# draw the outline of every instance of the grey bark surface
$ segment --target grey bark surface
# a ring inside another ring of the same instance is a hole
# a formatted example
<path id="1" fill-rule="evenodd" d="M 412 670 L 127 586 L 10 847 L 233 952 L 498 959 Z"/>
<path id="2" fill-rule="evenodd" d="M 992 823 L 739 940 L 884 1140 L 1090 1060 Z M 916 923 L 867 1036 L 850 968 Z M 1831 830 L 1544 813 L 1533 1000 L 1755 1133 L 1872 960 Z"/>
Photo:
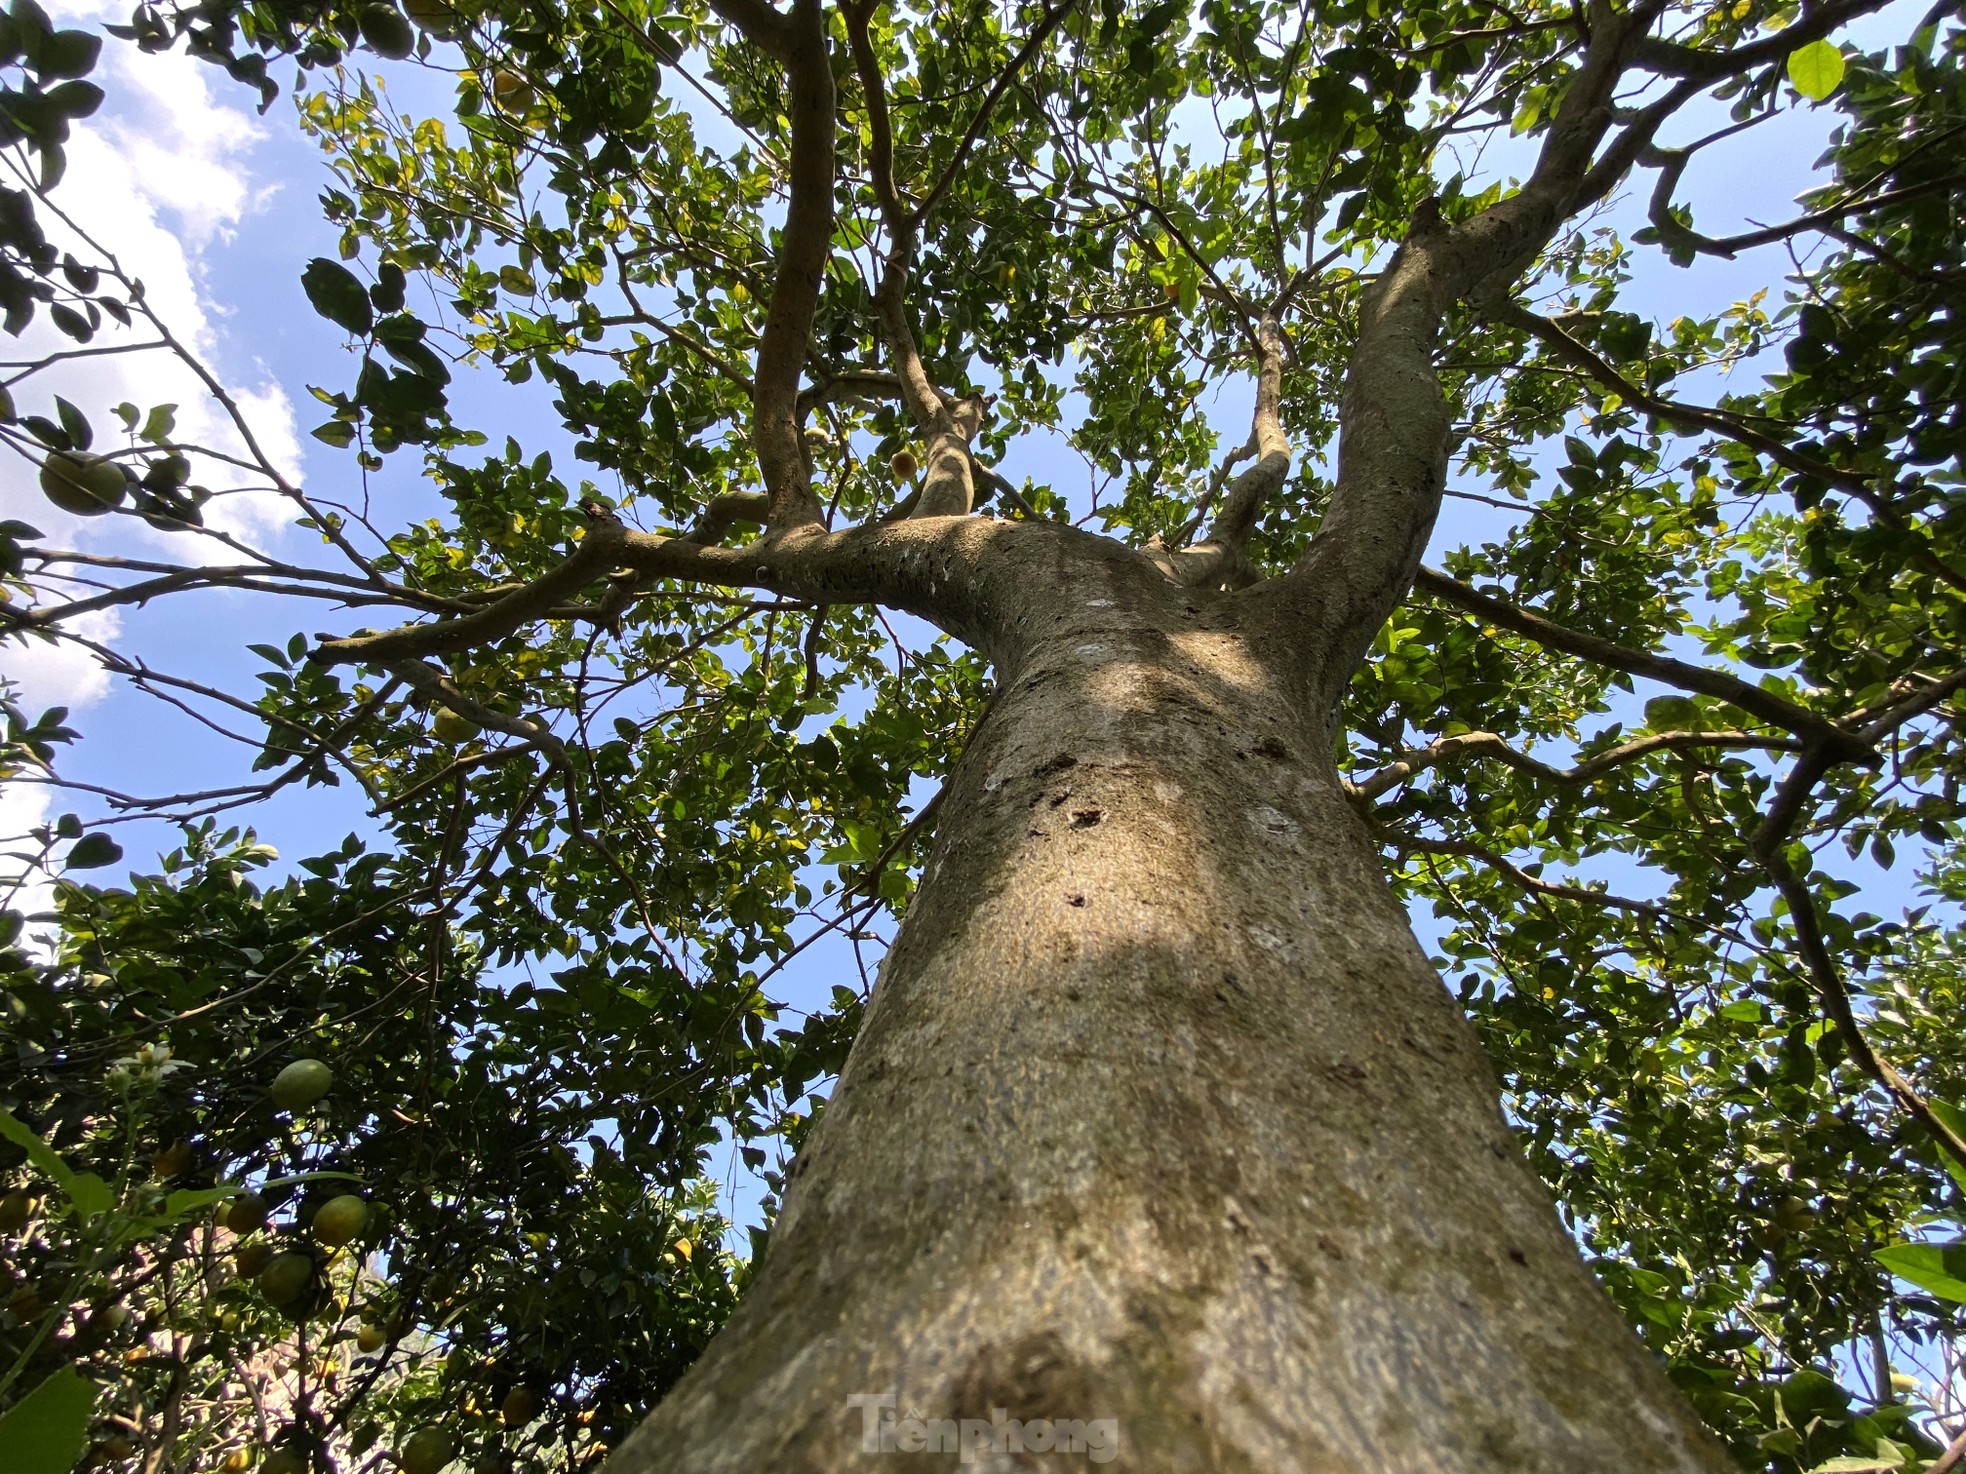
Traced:
<path id="1" fill-rule="evenodd" d="M 1409 929 L 1337 779 L 1327 702 L 1301 700 L 1304 630 L 1281 625 L 1279 601 L 1174 588 L 1137 561 L 1079 558 L 1058 541 L 1019 619 L 993 642 L 1001 689 L 944 795 L 938 840 L 831 1101 L 799 1158 L 759 1278 L 704 1358 L 609 1463 L 611 1474 L 958 1467 L 957 1453 L 865 1453 L 855 1395 L 894 1393 L 896 1410 L 929 1418 L 1116 1419 L 1119 1469 L 1278 1471 L 1715 1471 L 1730 1467 L 1589 1275 L 1504 1126 L 1488 1061 Z M 1086 1454 L 986 1455 L 969 1468 L 1082 1468 Z"/>
<path id="2" fill-rule="evenodd" d="M 1617 83 L 1656 14 L 1593 1 L 1586 50 L 1520 190 L 1451 225 L 1431 202 L 1361 299 L 1330 496 L 1309 549 L 1284 577 L 1250 589 L 1240 544 L 1289 469 L 1277 408 L 1284 343 L 1269 317 L 1255 331 L 1260 385 L 1249 469 L 1202 549 L 1136 551 L 1058 525 L 936 515 L 970 507 L 966 449 L 920 362 L 899 296 L 916 221 L 900 210 L 878 68 L 863 29 L 850 31 L 869 106 L 875 188 L 898 240 L 882 290 L 882 318 L 903 396 L 959 495 L 922 501 L 906 524 L 837 535 L 773 518 L 774 534 L 728 559 L 692 550 L 691 565 L 823 602 L 871 598 L 920 612 L 990 657 L 1000 691 L 944 793 L 936 844 L 830 1102 L 795 1164 L 764 1264 L 730 1324 L 609 1465 L 613 1474 L 928 1468 L 1082 1467 L 1089 1453 L 868 1452 L 864 1398 L 931 1420 L 1112 1420 L 1121 1468 L 1306 1474 L 1690 1474 L 1732 1467 L 1591 1278 L 1504 1124 L 1489 1062 L 1407 926 L 1333 761 L 1339 700 L 1378 630 L 1410 589 L 1444 492 L 1451 416 L 1433 353 L 1454 304 L 1503 296 L 1564 220 L 1614 187 L 1670 108 L 1618 122 Z M 623 534 L 622 557 L 644 572 L 678 568 L 676 543 Z"/>

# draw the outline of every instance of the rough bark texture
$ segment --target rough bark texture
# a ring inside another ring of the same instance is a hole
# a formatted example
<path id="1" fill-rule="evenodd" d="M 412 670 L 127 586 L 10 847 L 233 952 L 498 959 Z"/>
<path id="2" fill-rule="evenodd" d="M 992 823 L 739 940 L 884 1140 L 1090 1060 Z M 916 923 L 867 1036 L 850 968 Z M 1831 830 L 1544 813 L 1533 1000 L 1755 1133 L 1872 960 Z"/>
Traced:
<path id="1" fill-rule="evenodd" d="M 1055 542 L 1056 566 L 1028 569 L 1033 598 L 992 649 L 1002 688 L 944 798 L 939 839 L 831 1103 L 798 1161 L 760 1278 L 704 1359 L 609 1464 L 614 1473 L 958 1467 L 961 1452 L 867 1453 L 856 1394 L 894 1394 L 896 1412 L 946 1419 L 1115 1419 L 1120 1469 L 1370 1471 L 1710 1471 L 1730 1468 L 1593 1282 L 1509 1137 L 1488 1063 L 1385 886 L 1376 854 L 1340 791 L 1323 703 L 1301 701 L 1302 630 L 1273 634 L 1274 602 L 1170 587 L 1141 562 L 1077 559 Z M 1084 1467 L 1088 1453 L 1007 1455 L 983 1446 L 966 1468 Z"/>

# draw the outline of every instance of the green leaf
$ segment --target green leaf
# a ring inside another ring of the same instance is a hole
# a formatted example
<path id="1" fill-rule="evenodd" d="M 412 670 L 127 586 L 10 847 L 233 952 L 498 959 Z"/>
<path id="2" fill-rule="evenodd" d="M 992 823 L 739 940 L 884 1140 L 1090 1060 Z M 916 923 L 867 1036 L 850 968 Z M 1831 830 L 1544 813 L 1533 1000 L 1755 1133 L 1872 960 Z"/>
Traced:
<path id="1" fill-rule="evenodd" d="M 78 1217 L 85 1222 L 113 1207 L 116 1200 L 115 1193 L 101 1177 L 94 1173 L 82 1172 L 74 1175 L 67 1187 L 71 1204 Z"/>
<path id="2" fill-rule="evenodd" d="M 327 258 L 313 258 L 302 273 L 302 287 L 316 311 L 352 334 L 366 335 L 374 323 L 374 309 L 368 293 L 358 278 L 338 263 Z"/>
<path id="3" fill-rule="evenodd" d="M 46 102 L 53 110 L 72 118 L 85 118 L 92 115 L 99 107 L 104 97 L 103 90 L 95 84 L 77 80 L 62 82 L 48 92 Z"/>
<path id="4" fill-rule="evenodd" d="M 65 867 L 72 870 L 98 868 L 112 864 L 123 857 L 122 847 L 107 835 L 99 831 L 84 836 L 69 850 L 65 860 Z"/>
<path id="5" fill-rule="evenodd" d="M 93 69 L 101 49 L 101 38 L 79 30 L 63 30 L 52 33 L 41 45 L 31 64 L 43 80 L 63 78 L 80 78 Z"/>
<path id="6" fill-rule="evenodd" d="M 36 1167 L 66 1193 L 71 1193 L 74 1175 L 59 1155 L 35 1132 L 4 1107 L 0 1107 L 0 1135 L 22 1148 Z"/>
<path id="7" fill-rule="evenodd" d="M 37 1168 L 58 1186 L 81 1221 L 87 1221 L 114 1205 L 116 1195 L 99 1176 L 93 1173 L 74 1173 L 54 1150 L 33 1131 L 4 1108 L 0 1106 L 0 1134 L 22 1148 Z"/>
<path id="8" fill-rule="evenodd" d="M 1812 101 L 1821 101 L 1830 96 L 1842 81 L 1845 71 L 1845 63 L 1840 49 L 1825 40 L 1816 40 L 1791 53 L 1787 62 L 1787 76 L 1798 92 Z"/>
<path id="9" fill-rule="evenodd" d="M 81 1456 L 99 1389 L 67 1365 L 56 1370 L 0 1417 L 0 1449 L 5 1449 L 9 1474 L 68 1474 Z"/>
<path id="10" fill-rule="evenodd" d="M 1895 1244 L 1875 1252 L 1874 1258 L 1895 1275 L 1943 1299 L 1966 1305 L 1966 1241 L 1949 1244 Z"/>
<path id="11" fill-rule="evenodd" d="M 1966 1111 L 1942 1102 L 1933 1101 L 1928 1104 L 1932 1114 L 1956 1136 L 1966 1140 Z M 1962 1189 L 1966 1189 L 1966 1167 L 1957 1162 L 1949 1155 L 1941 1153 L 1941 1162 L 1947 1172 Z"/>
<path id="12" fill-rule="evenodd" d="M 166 1212 L 169 1218 L 179 1218 L 220 1201 L 238 1196 L 244 1189 L 229 1185 L 205 1189 L 181 1189 L 168 1194 L 165 1201 Z"/>
<path id="13" fill-rule="evenodd" d="M 346 448 L 355 438 L 355 427 L 344 421 L 330 421 L 316 428 L 311 432 L 315 438 L 337 448 Z"/>
<path id="14" fill-rule="evenodd" d="M 60 396 L 55 396 L 57 416 L 64 431 L 75 448 L 85 450 L 92 445 L 92 429 L 85 415 L 74 405 Z"/>

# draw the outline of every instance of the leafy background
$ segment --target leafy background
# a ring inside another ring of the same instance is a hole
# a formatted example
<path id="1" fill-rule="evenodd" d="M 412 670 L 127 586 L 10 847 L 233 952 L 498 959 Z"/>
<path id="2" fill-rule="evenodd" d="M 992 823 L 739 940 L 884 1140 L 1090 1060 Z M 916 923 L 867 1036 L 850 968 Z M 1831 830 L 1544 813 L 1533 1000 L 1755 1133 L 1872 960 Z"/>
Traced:
<path id="1" fill-rule="evenodd" d="M 460 731 L 415 688 L 305 664 L 308 634 L 364 615 L 292 607 L 271 588 L 221 594 L 224 622 L 149 606 L 68 651 L 143 651 L 235 704 L 257 779 L 215 737 L 179 749 L 119 693 L 76 735 L 37 705 L 9 708 L 6 764 L 126 793 L 245 782 L 246 792 L 120 809 L 108 792 L 35 814 L 22 854 L 50 871 L 8 936 L 5 1105 L 83 1187 L 13 1143 L 5 1398 L 79 1366 L 98 1389 L 76 1444 L 111 1465 L 166 1446 L 190 1465 L 401 1456 L 431 1426 L 473 1463 L 589 1464 L 663 1392 L 730 1308 L 934 827 L 927 804 L 989 696 L 981 664 L 890 616 L 656 592 L 617 633 L 565 622 L 454 658 L 445 674 L 487 716 L 552 732 Z M 131 369 L 127 423 L 59 365 L 17 384 L 20 447 L 128 443 L 157 547 L 189 516 L 240 540 L 372 538 L 375 568 L 440 601 L 550 568 L 596 492 L 650 526 L 687 526 L 711 496 L 753 485 L 739 385 L 768 292 L 779 80 L 696 10 L 607 5 L 476 17 L 462 49 L 372 7 L 139 12 L 113 65 L 230 86 L 298 116 L 335 171 L 207 259 L 237 264 L 239 302 L 293 336 L 272 379 L 319 389 L 260 419 L 266 468 L 337 488 L 291 536 L 277 486 L 185 452 L 238 435 L 193 381 L 162 420 L 157 380 Z M 1424 592 L 1389 624 L 1353 693 L 1348 768 L 1361 783 L 1436 741 L 1487 732 L 1560 775 L 1461 749 L 1374 796 L 1390 865 L 1498 1062 L 1525 1145 L 1622 1308 L 1751 1468 L 1923 1468 L 1957 1405 L 1959 1181 L 1857 1069 L 1796 960 L 1791 919 L 1746 848 L 1786 761 L 1781 746 L 1664 746 L 1594 782 L 1560 772 L 1645 734 L 1733 731 L 1735 714 L 1550 652 Z M 1797 704 L 1841 714 L 1953 670 L 1960 598 L 1920 560 L 1957 558 L 1959 237 L 1946 147 L 1962 103 L 1954 33 L 1891 11 L 1830 67 L 1820 51 L 1780 58 L 1712 108 L 1712 126 L 1769 115 L 1728 184 L 1691 190 L 1692 215 L 1650 219 L 1642 190 L 1562 240 L 1528 293 L 1624 383 L 1617 390 L 1509 322 L 1458 321 L 1445 351 L 1464 437 L 1438 554 L 1447 571 L 1587 633 L 1733 668 Z M 1340 253 L 1307 288 L 1285 398 L 1299 469 L 1250 550 L 1271 571 L 1299 552 L 1322 500 L 1336 384 L 1360 281 L 1430 187 L 1448 215 L 1472 210 L 1521 159 L 1553 103 L 1553 31 L 1489 49 L 1470 10 L 1334 6 L 1313 65 L 1257 36 L 1291 12 L 1163 5 L 1075 14 L 960 182 L 920 260 L 921 339 L 939 374 L 998 395 L 983 444 L 1031 507 L 1139 540 L 1180 536 L 1247 416 L 1244 355 L 1225 290 L 1278 282 L 1293 265 L 1270 224 L 1311 215 Z M 1883 768 L 1832 770 L 1792 861 L 1833 909 L 1827 929 L 1873 1042 L 1939 1102 L 1966 1102 L 1958 1026 L 1957 750 L 1945 704 L 1894 732 Z M 1742 173 L 1805 162 L 1827 133 L 1822 189 L 1885 178 L 1912 197 L 1863 218 L 1877 252 L 1819 240 L 1807 262 L 1708 255 L 1694 229 L 1733 230 Z M 979 10 L 878 38 L 931 176 L 974 88 L 1031 21 Z M 126 266 L 49 256 L 16 214 L 4 239 L 27 357 L 87 344 L 136 301 Z M 17 147 L 65 204 L 97 59 L 17 4 L 8 114 L 40 119 Z M 897 408 L 837 399 L 814 416 L 838 517 L 877 515 L 899 496 L 886 459 L 911 437 Z M 842 373 L 873 358 L 864 311 L 873 217 L 854 197 L 822 303 L 817 362 Z M 1706 402 L 1844 472 L 1904 467 L 1902 527 L 1864 510 L 1844 487 L 1653 406 Z M 307 1294 L 280 1307 L 242 1275 L 238 1251 L 274 1239 L 317 1259 Z M 374 1204 L 357 1252 L 328 1255 L 306 1232 L 314 1208 L 353 1182 Z M 306 1113 L 276 1110 L 267 1085 L 297 1055 L 332 1061 L 335 1088 Z M 1501 102 L 1416 170 L 1428 108 L 1469 91 Z M 1782 18 L 1752 4 L 1688 20 L 1719 45 Z M 241 1237 L 219 1223 L 238 1185 L 259 1185 L 273 1222 Z M 193 696 L 119 656 L 130 689 Z M 25 520 L 52 522 L 22 478 Z"/>

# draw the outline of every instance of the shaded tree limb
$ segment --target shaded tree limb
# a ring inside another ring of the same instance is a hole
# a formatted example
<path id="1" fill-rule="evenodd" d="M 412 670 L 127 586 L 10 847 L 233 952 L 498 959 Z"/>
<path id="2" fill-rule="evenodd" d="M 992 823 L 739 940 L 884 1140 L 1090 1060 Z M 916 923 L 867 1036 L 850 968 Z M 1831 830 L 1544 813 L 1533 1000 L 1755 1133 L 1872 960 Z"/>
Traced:
<path id="1" fill-rule="evenodd" d="M 1882 8 L 1882 0 L 1849 0 L 1844 4 L 1804 10 L 1800 18 L 1781 31 L 1724 52 L 1711 52 L 1665 39 L 1647 37 L 1634 48 L 1633 60 L 1639 67 L 1659 74 L 1710 82 L 1738 74 L 1754 67 L 1783 60 L 1795 49 L 1811 41 L 1821 39 L 1845 23 Z"/>
<path id="2" fill-rule="evenodd" d="M 1469 732 L 1441 738 L 1426 746 L 1405 752 L 1350 789 L 1358 798 L 1376 798 L 1423 771 L 1461 757 L 1488 757 L 1544 781 L 1569 786 L 1586 783 L 1624 764 L 1659 751 L 1683 751 L 1703 749 L 1757 749 L 1795 752 L 1801 745 L 1796 739 L 1775 738 L 1744 731 L 1673 731 L 1636 738 L 1567 768 L 1558 768 L 1510 747 L 1500 735 L 1488 732 Z"/>
<path id="3" fill-rule="evenodd" d="M 1874 1051 L 1856 1018 L 1851 999 L 1823 932 L 1813 892 L 1792 867 L 1778 838 L 1765 840 L 1758 833 L 1754 846 L 1759 860 L 1788 906 L 1799 949 L 1827 1015 L 1850 1057 L 1905 1112 L 1926 1130 L 1940 1150 L 1960 1166 L 1966 1169 L 1966 1142 L 1933 1112 L 1923 1096 L 1893 1064 Z"/>
<path id="4" fill-rule="evenodd" d="M 1771 725 L 1788 731 L 1841 762 L 1873 766 L 1881 760 L 1868 741 L 1821 716 L 1731 674 L 1629 647 L 1563 626 L 1540 615 L 1482 593 L 1440 571 L 1424 566 L 1414 579 L 1415 588 L 1536 643 L 1609 668 L 1722 700 Z"/>
<path id="5" fill-rule="evenodd" d="M 883 400 L 900 397 L 902 390 L 898 376 L 885 370 L 855 368 L 828 375 L 819 383 L 802 390 L 798 402 L 801 419 L 818 405 L 849 399 Z"/>
<path id="6" fill-rule="evenodd" d="M 628 531 L 616 515 L 597 504 L 588 504 L 589 530 L 577 548 L 556 568 L 477 611 L 428 625 L 405 626 L 397 630 L 326 639 L 309 652 L 308 660 L 325 666 L 358 661 L 383 667 L 404 659 L 459 652 L 502 637 L 547 615 L 548 611 L 616 567 Z"/>
<path id="7" fill-rule="evenodd" d="M 1096 535 L 1042 517 L 1024 522 L 979 518 L 886 520 L 831 533 L 816 525 L 794 528 L 733 548 L 695 543 L 684 537 L 629 531 L 605 508 L 589 503 L 595 525 L 572 555 L 543 577 L 470 614 L 374 633 L 322 640 L 306 658 L 328 666 L 357 662 L 384 667 L 401 660 L 454 653 L 502 638 L 539 619 L 564 617 L 560 596 L 609 574 L 644 580 L 669 578 L 727 588 L 761 589 L 814 604 L 878 602 L 920 615 L 978 648 L 1008 653 L 1004 642 L 1023 639 L 1016 615 L 1027 606 L 1034 567 L 1060 578 L 1094 574 L 1137 588 L 1148 598 L 1166 582 L 1138 553 Z"/>
<path id="8" fill-rule="evenodd" d="M 906 293 L 918 236 L 920 213 L 910 213 L 901 202 L 893 176 L 893 148 L 884 77 L 867 26 L 876 0 L 863 0 L 842 10 L 868 113 L 870 179 L 890 236 L 874 301 L 882 335 L 891 356 L 902 401 L 924 437 L 923 479 L 910 516 L 963 515 L 971 510 L 975 502 L 968 447 L 981 423 L 982 401 L 974 397 L 950 401 L 936 387 L 925 366 L 908 317 Z"/>
<path id="9" fill-rule="evenodd" d="M 1886 703 L 1879 703 L 1853 714 L 1849 720 L 1858 723 L 1865 737 L 1875 741 L 1937 706 L 1966 686 L 1966 670 L 1961 670 L 1904 694 L 1900 690 L 1904 681 L 1893 686 L 1894 699 Z"/>
<path id="10" fill-rule="evenodd" d="M 1490 303 L 1488 315 L 1535 337 L 1556 357 L 1584 372 L 1642 410 L 1668 421 L 1693 425 L 1738 441 L 1792 472 L 1817 479 L 1856 498 L 1884 524 L 1911 535 L 1917 532 L 1887 496 L 1872 484 L 1871 478 L 1827 464 L 1721 411 L 1663 400 L 1637 385 L 1559 325 L 1512 302 Z M 1916 565 L 1956 590 L 1966 593 L 1966 576 L 1927 551 L 1916 556 Z"/>
<path id="11" fill-rule="evenodd" d="M 792 35 L 796 21 L 765 0 L 709 0 L 709 8 L 753 43 L 782 62 L 790 62 L 793 48 Z"/>
<path id="12" fill-rule="evenodd" d="M 1848 200 L 1809 212 L 1782 223 L 1724 237 L 1709 237 L 1686 226 L 1671 214 L 1671 198 L 1696 149 L 1651 150 L 1651 159 L 1661 165 L 1649 208 L 1649 221 L 1662 241 L 1692 251 L 1732 259 L 1738 252 L 1781 241 L 1812 229 L 1831 233 L 1838 223 L 1853 216 L 1966 187 L 1966 176 L 1955 175 L 1908 185 L 1873 196 Z"/>
<path id="13" fill-rule="evenodd" d="M 1208 484 L 1197 501 L 1194 513 L 1170 541 L 1170 546 L 1178 550 L 1186 547 L 1209 515 L 1215 501 L 1236 465 L 1256 454 L 1257 447 L 1251 439 L 1227 453 L 1211 474 Z"/>
<path id="14" fill-rule="evenodd" d="M 390 664 L 387 668 L 395 676 L 425 697 L 482 728 L 505 733 L 542 752 L 557 766 L 565 763 L 565 750 L 562 741 L 541 722 L 500 712 L 466 693 L 445 672 L 420 660 L 405 660 Z"/>
<path id="15" fill-rule="evenodd" d="M 1079 0 L 1063 0 L 1062 4 L 1048 4 L 1028 37 L 994 81 L 979 104 L 950 161 L 911 215 L 917 225 L 924 220 L 952 186 L 975 144 L 982 135 L 1002 97 L 1049 36 L 1077 4 Z"/>
<path id="16" fill-rule="evenodd" d="M 1497 851 L 1473 842 L 1411 836 L 1392 831 L 1380 831 L 1382 841 L 1402 851 L 1440 854 L 1477 860 L 1519 888 L 1536 895 L 1608 907 L 1664 919 L 1673 917 L 1676 913 L 1657 903 L 1628 898 L 1607 892 L 1560 882 L 1545 881 L 1530 875 Z"/>
<path id="17" fill-rule="evenodd" d="M 1962 1429 L 1952 1440 L 1938 1458 L 1926 1469 L 1925 1474 L 1949 1474 L 1966 1459 L 1966 1429 Z"/>
<path id="18" fill-rule="evenodd" d="M 1908 1115 L 1921 1124 L 1941 1150 L 1962 1167 L 1966 1167 L 1966 1141 L 1939 1119 L 1907 1077 L 1872 1048 L 1855 1013 L 1850 995 L 1823 930 L 1813 890 L 1793 866 L 1788 853 L 1791 833 L 1832 761 L 1820 748 L 1806 750 L 1780 785 L 1763 821 L 1749 838 L 1748 849 L 1770 878 L 1789 910 L 1799 952 L 1825 1012 L 1850 1057 Z"/>
<path id="19" fill-rule="evenodd" d="M 1020 489 L 997 471 L 971 456 L 972 475 L 978 483 L 987 485 L 1000 497 L 1018 510 L 1022 516 L 1029 520 L 1039 520 L 1041 515 L 1022 494 Z"/>

